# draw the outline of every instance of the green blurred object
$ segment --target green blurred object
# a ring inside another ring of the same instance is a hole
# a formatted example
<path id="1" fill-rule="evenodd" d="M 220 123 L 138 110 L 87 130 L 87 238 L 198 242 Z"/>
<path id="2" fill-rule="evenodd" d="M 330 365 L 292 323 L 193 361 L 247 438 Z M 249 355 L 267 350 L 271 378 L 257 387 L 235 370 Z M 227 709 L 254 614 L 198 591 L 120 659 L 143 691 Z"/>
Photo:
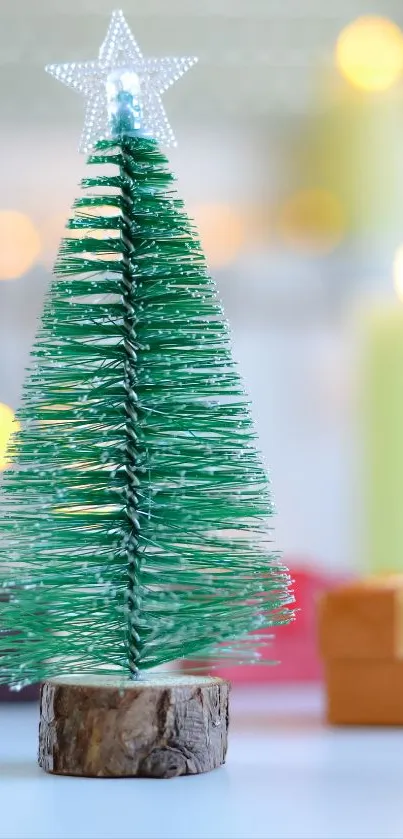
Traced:
<path id="1" fill-rule="evenodd" d="M 194 229 L 172 189 L 173 177 L 155 140 L 126 136 L 98 143 L 88 162 L 106 172 L 83 179 L 82 188 L 92 190 L 75 202 L 75 214 L 68 226 L 73 236 L 63 239 L 33 356 L 33 368 L 25 385 L 22 409 L 16 414 L 22 429 L 15 434 L 11 452 L 14 468 L 5 473 L 1 521 L 2 553 L 0 580 L 7 600 L 1 604 L 1 681 L 19 687 L 34 681 L 75 672 L 131 674 L 181 657 L 212 656 L 252 662 L 259 660 L 260 629 L 291 620 L 289 576 L 270 546 L 267 514 L 272 512 L 268 481 L 257 450 L 248 402 L 231 354 L 228 329 Z"/>
<path id="2" fill-rule="evenodd" d="M 379 304 L 364 315 L 361 326 L 362 376 L 361 411 L 364 445 L 363 449 L 365 514 L 364 521 L 364 546 L 365 566 L 374 572 L 394 572 L 403 570 L 403 333 L 403 309 L 399 304 Z"/>
<path id="3" fill-rule="evenodd" d="M 326 189 L 337 198 L 344 210 L 347 235 L 357 236 L 376 235 L 401 230 L 402 219 L 399 180 L 396 174 L 400 168 L 401 135 L 403 127 L 401 97 L 395 89 L 384 91 L 378 95 L 352 88 L 332 71 L 323 75 L 318 103 L 318 114 L 309 123 L 295 150 L 296 174 L 299 184 L 305 187 Z"/>

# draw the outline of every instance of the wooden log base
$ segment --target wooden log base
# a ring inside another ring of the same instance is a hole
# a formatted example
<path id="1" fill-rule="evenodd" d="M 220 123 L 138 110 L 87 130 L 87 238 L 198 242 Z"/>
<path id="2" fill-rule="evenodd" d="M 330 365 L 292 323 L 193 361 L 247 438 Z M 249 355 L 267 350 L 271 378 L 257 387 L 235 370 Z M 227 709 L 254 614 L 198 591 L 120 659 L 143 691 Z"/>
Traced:
<path id="1" fill-rule="evenodd" d="M 136 681 L 110 676 L 76 676 L 56 678 L 45 682 L 41 689 L 38 763 L 48 773 L 93 777 L 143 777 L 166 778 L 207 772 L 224 764 L 227 748 L 229 683 L 219 678 L 163 674 L 159 673 Z"/>

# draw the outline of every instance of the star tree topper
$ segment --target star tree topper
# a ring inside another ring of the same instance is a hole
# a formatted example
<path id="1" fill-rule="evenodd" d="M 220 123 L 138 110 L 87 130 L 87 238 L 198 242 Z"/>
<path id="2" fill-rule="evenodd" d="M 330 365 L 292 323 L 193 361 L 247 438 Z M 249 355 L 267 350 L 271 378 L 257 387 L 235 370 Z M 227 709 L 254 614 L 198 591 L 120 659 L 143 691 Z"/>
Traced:
<path id="1" fill-rule="evenodd" d="M 162 145 L 169 146 L 175 145 L 175 138 L 162 103 L 162 94 L 178 80 L 198 59 L 193 57 L 144 58 L 121 11 L 113 11 L 106 37 L 100 49 L 98 59 L 94 61 L 46 65 L 45 69 L 58 80 L 84 95 L 86 102 L 85 121 L 80 143 L 80 151 L 89 152 L 98 140 L 110 138 L 122 132 L 139 134 L 157 139 Z"/>

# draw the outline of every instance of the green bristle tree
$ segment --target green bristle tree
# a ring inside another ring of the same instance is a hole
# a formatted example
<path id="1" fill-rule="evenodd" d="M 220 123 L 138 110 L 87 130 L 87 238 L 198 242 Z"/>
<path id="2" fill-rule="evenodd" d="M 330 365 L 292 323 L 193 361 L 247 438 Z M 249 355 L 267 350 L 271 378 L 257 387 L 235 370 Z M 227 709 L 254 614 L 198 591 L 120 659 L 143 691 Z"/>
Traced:
<path id="1" fill-rule="evenodd" d="M 5 473 L 1 500 L 0 619 L 0 680 L 16 687 L 49 677 L 71 673 L 125 673 L 137 677 L 139 671 L 181 658 L 222 656 L 256 662 L 261 629 L 290 620 L 289 576 L 270 546 L 268 519 L 272 511 L 268 482 L 257 447 L 249 406 L 231 352 L 228 328 L 193 225 L 173 190 L 173 177 L 156 140 L 131 131 L 120 120 L 111 139 L 98 140 L 88 159 L 90 169 L 62 242 L 17 417 L 21 425 L 11 444 L 12 468 Z"/>

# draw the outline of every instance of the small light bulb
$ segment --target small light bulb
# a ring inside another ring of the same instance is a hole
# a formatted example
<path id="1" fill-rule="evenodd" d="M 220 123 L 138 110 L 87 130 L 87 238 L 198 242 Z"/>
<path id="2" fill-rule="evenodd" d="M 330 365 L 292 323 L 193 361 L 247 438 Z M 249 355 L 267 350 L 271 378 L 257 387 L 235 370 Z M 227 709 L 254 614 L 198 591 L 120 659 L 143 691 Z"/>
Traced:
<path id="1" fill-rule="evenodd" d="M 111 136 L 119 136 L 123 134 L 133 134 L 141 132 L 143 124 L 143 117 L 141 99 L 141 84 L 139 75 L 130 69 L 120 68 L 110 73 L 106 80 L 106 90 L 108 117 Z"/>

